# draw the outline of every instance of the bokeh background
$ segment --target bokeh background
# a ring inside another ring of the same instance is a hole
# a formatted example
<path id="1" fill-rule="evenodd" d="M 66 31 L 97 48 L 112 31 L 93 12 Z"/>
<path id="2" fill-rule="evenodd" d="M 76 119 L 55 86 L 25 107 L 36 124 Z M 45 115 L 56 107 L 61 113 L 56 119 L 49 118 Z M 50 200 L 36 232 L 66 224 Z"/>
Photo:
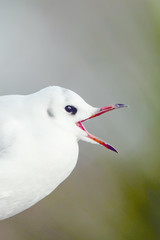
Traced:
<path id="1" fill-rule="evenodd" d="M 4 240 L 82 240 L 160 240 L 160 159 L 159 142 L 160 132 L 159 127 L 160 117 L 159 106 L 160 84 L 160 0 L 60 0 L 34 0 L 30 1 L 18 0 L 14 1 L 0 1 L 0 95 L 11 94 L 28 94 L 50 85 L 59 85 L 73 90 L 83 97 L 90 104 L 98 107 L 115 103 L 127 103 L 131 108 L 117 110 L 85 123 L 87 128 L 91 132 L 113 144 L 120 151 L 118 155 L 99 146 L 80 142 L 80 154 L 78 163 L 74 171 L 67 180 L 63 183 L 49 196 L 28 210 L 14 217 L 0 222 L 0 238 Z"/>

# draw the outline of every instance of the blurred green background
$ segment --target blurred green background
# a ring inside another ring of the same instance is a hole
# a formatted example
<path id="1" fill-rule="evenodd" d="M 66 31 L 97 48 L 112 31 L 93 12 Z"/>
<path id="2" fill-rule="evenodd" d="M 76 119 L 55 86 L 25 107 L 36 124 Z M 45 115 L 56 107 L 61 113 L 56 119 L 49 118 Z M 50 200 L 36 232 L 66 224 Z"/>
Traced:
<path id="1" fill-rule="evenodd" d="M 75 169 L 68 179 L 63 183 L 49 196 L 31 208 L 16 216 L 0 222 L 0 238 L 4 240 L 82 240 L 160 240 L 160 159 L 159 142 L 160 132 L 159 127 L 160 117 L 159 106 L 160 84 L 160 1 L 156 0 L 51 0 L 18 1 L 0 1 L 0 94 L 29 94 L 49 85 L 58 85 L 71 89 L 79 94 L 90 104 L 97 107 L 117 103 L 124 103 L 130 105 L 129 109 L 117 110 L 86 123 L 87 129 L 94 134 L 106 140 L 117 148 L 121 154 L 118 155 L 99 146 L 80 142 L 80 154 L 78 163 Z"/>

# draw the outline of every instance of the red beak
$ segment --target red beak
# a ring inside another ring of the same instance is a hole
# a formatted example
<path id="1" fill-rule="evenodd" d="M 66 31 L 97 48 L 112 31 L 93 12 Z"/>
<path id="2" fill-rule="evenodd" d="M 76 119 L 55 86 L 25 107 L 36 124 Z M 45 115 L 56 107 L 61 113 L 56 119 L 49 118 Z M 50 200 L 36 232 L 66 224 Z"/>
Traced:
<path id="1" fill-rule="evenodd" d="M 81 129 L 87 133 L 87 137 L 93 140 L 99 144 L 100 144 L 113 151 L 117 153 L 119 152 L 113 147 L 109 144 L 98 138 L 91 134 L 87 131 L 82 123 L 83 122 L 95 117 L 99 116 L 100 115 L 115 109 L 126 107 L 128 107 L 127 105 L 123 104 L 116 104 L 114 105 L 107 106 L 100 108 L 97 112 L 97 113 L 86 119 L 80 121 L 76 123 L 77 126 L 81 128 Z"/>

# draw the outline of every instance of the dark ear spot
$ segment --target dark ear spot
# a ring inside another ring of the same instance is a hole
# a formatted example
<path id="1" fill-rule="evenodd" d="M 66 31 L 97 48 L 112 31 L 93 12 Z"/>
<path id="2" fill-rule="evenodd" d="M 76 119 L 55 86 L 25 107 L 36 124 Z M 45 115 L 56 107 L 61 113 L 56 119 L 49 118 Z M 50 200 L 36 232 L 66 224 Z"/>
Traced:
<path id="1" fill-rule="evenodd" d="M 50 117 L 54 117 L 53 111 L 49 108 L 48 107 L 47 112 L 48 116 Z"/>

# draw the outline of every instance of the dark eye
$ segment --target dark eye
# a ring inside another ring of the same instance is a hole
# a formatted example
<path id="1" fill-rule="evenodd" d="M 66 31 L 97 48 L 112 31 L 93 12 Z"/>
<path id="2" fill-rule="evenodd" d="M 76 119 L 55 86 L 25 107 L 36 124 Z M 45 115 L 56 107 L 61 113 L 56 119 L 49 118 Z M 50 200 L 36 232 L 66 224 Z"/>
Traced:
<path id="1" fill-rule="evenodd" d="M 66 111 L 74 115 L 77 113 L 77 108 L 74 107 L 70 105 L 67 105 L 65 108 Z"/>

